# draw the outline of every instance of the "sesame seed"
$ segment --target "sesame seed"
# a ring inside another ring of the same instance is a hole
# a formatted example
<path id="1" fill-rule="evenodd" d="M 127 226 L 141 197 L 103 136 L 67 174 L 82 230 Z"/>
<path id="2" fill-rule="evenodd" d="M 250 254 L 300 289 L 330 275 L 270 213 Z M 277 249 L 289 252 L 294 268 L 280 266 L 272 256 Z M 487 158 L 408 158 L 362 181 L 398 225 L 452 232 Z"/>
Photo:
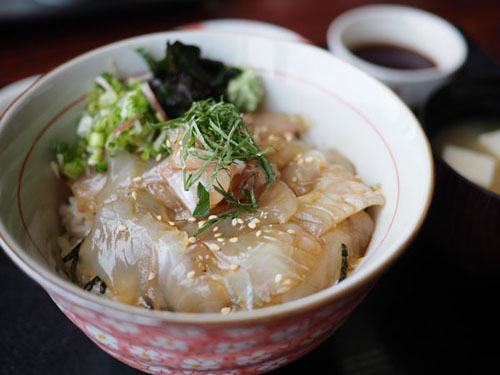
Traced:
<path id="1" fill-rule="evenodd" d="M 272 134 L 268 136 L 268 140 L 271 141 L 275 141 L 279 139 L 276 135 Z"/>
<path id="2" fill-rule="evenodd" d="M 251 221 L 248 225 L 249 228 L 251 229 L 255 229 L 256 227 L 256 223 L 253 221 Z"/>
<path id="3" fill-rule="evenodd" d="M 155 162 L 160 162 L 162 158 L 162 154 L 158 154 L 155 159 L 157 161 Z"/>
<path id="4" fill-rule="evenodd" d="M 280 283 L 281 282 L 283 277 L 282 274 L 277 274 L 275 277 L 275 281 L 276 283 Z"/>
<path id="5" fill-rule="evenodd" d="M 308 164 L 309 163 L 313 162 L 314 158 L 311 156 L 309 156 L 305 158 L 305 160 Z"/>
<path id="6" fill-rule="evenodd" d="M 259 237 L 262 235 L 262 231 L 260 230 L 259 229 L 256 233 L 256 236 Z"/>
<path id="7" fill-rule="evenodd" d="M 240 266 L 236 264 L 231 264 L 229 268 L 233 271 L 237 271 L 235 270 L 239 269 Z"/>
<path id="8" fill-rule="evenodd" d="M 216 233 L 215 232 L 214 237 L 217 238 L 222 236 L 222 233 L 218 232 L 220 233 Z"/>
<path id="9" fill-rule="evenodd" d="M 142 181 L 142 177 L 141 176 L 138 176 L 134 177 L 132 181 L 135 183 L 140 183 Z"/>
<path id="10" fill-rule="evenodd" d="M 171 221 L 170 221 L 167 223 L 171 226 L 175 226 L 175 222 Z"/>
<path id="11" fill-rule="evenodd" d="M 298 179 L 295 175 L 292 179 L 292 182 L 296 183 L 298 180 Z"/>
<path id="12" fill-rule="evenodd" d="M 231 312 L 231 308 L 229 307 L 224 307 L 222 308 L 221 308 L 220 312 L 222 313 L 220 314 L 226 315 L 230 313 Z"/>
<path id="13" fill-rule="evenodd" d="M 188 220 L 188 222 L 192 222 L 191 223 L 196 221 L 196 218 L 192 217 L 191 216 Z"/>
<path id="14" fill-rule="evenodd" d="M 292 280 L 288 278 L 286 279 L 282 282 L 283 287 L 284 286 L 288 286 L 291 285 L 292 281 Z"/>
<path id="15" fill-rule="evenodd" d="M 284 136 L 287 143 L 290 143 L 293 139 L 293 134 L 291 132 L 288 132 L 284 133 Z"/>
<path id="16" fill-rule="evenodd" d="M 156 216 L 157 220 L 161 221 L 162 220 L 162 216 L 160 215 L 158 215 Z"/>
<path id="17" fill-rule="evenodd" d="M 249 246 L 248 245 L 247 250 L 251 250 L 252 248 L 253 247 Z"/>
<path id="18" fill-rule="evenodd" d="M 303 158 L 299 158 L 297 161 L 298 166 L 299 165 L 302 165 L 304 163 L 304 159 Z"/>
<path id="19" fill-rule="evenodd" d="M 133 200 L 137 200 L 137 193 L 136 191 L 132 191 L 131 195 Z"/>
<path id="20" fill-rule="evenodd" d="M 119 226 L 118 224 L 117 230 L 120 232 L 122 232 L 128 229 L 127 228 L 125 225 L 121 224 Z"/>
<path id="21" fill-rule="evenodd" d="M 223 238 L 217 238 L 217 241 L 221 243 L 222 243 L 226 240 Z"/>
<path id="22" fill-rule="evenodd" d="M 157 275 L 153 272 L 150 272 L 148 278 L 149 281 L 153 280 L 156 276 Z"/>
<path id="23" fill-rule="evenodd" d="M 233 237 L 229 239 L 229 242 L 234 243 L 238 242 L 238 238 L 237 237 Z"/>
<path id="24" fill-rule="evenodd" d="M 291 229 L 287 229 L 287 233 L 291 234 L 295 234 L 297 232 L 295 230 Z"/>
<path id="25" fill-rule="evenodd" d="M 219 216 L 215 215 L 210 215 L 208 218 L 210 220 L 215 219 Z"/>
<path id="26" fill-rule="evenodd" d="M 194 278 L 195 274 L 195 272 L 193 271 L 191 271 L 187 273 L 187 277 L 191 279 Z"/>
<path id="27" fill-rule="evenodd" d="M 171 148 L 172 145 L 170 140 L 168 138 L 166 142 L 167 147 Z"/>
<path id="28" fill-rule="evenodd" d="M 199 228 L 203 227 L 203 225 L 207 222 L 205 221 L 201 220 L 203 221 L 198 222 L 198 226 Z"/>
<path id="29" fill-rule="evenodd" d="M 194 237 L 189 237 L 188 242 L 191 243 L 195 243 L 196 242 L 196 238 Z"/>
<path id="30" fill-rule="evenodd" d="M 214 251 L 218 251 L 220 250 L 220 246 L 216 244 L 212 243 L 211 242 L 208 246 L 210 250 Z"/>
<path id="31" fill-rule="evenodd" d="M 243 219 L 239 218 L 237 218 L 237 223 L 240 224 L 244 224 L 244 223 Z"/>
<path id="32" fill-rule="evenodd" d="M 237 224 L 237 219 L 235 218 L 231 220 L 233 221 L 231 222 L 233 227 L 235 227 Z"/>
<path id="33" fill-rule="evenodd" d="M 216 232 L 220 229 L 219 228 L 217 225 L 216 227 L 214 227 L 212 231 L 215 232 Z"/>

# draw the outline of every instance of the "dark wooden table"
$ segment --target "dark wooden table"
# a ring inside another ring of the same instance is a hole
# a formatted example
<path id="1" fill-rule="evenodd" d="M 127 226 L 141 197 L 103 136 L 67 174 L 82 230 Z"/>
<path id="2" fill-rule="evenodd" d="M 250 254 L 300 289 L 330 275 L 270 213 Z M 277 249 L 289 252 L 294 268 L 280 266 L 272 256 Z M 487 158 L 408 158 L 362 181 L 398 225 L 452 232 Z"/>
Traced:
<path id="1" fill-rule="evenodd" d="M 500 309 L 494 301 L 499 294 L 496 286 L 461 271 L 437 248 L 427 221 L 417 238 L 400 259 L 382 278 L 345 324 L 334 335 L 311 354 L 275 372 L 279 374 L 307 373 L 348 375 L 431 374 L 479 374 L 500 373 L 498 346 Z M 199 0 L 185 4 L 130 7 L 95 13 L 83 9 L 76 12 L 61 12 L 44 19 L 36 17 L 0 21 L 0 87 L 27 76 L 45 72 L 70 58 L 106 43 L 139 34 L 166 30 L 186 23 L 215 18 L 246 18 L 274 23 L 296 31 L 320 46 L 326 46 L 326 31 L 331 20 L 344 11 L 355 6 L 378 2 L 357 0 Z M 0 251 L 0 301 L 0 374 L 19 375 L 87 374 L 100 375 L 139 375 L 137 371 L 113 359 L 100 350 L 60 313 L 46 293 L 20 271 Z M 442 16 L 456 25 L 478 46 L 494 60 L 500 62 L 500 0 L 413 0 L 393 2 L 422 8 Z"/>
<path id="2" fill-rule="evenodd" d="M 359 5 L 379 3 L 381 1 L 359 0 L 214 0 L 184 1 L 180 0 L 161 5 L 122 6 L 96 13 L 83 10 L 75 12 L 61 12 L 45 19 L 33 17 L 20 20 L 0 20 L 0 87 L 6 84 L 30 75 L 44 72 L 71 58 L 98 46 L 124 38 L 150 32 L 163 31 L 183 24 L 206 19 L 221 18 L 245 18 L 274 23 L 296 31 L 320 46 L 326 46 L 326 31 L 330 22 L 343 11 Z M 496 60 L 500 62 L 500 0 L 408 0 L 390 2 L 419 7 L 443 17 L 456 25 Z"/>

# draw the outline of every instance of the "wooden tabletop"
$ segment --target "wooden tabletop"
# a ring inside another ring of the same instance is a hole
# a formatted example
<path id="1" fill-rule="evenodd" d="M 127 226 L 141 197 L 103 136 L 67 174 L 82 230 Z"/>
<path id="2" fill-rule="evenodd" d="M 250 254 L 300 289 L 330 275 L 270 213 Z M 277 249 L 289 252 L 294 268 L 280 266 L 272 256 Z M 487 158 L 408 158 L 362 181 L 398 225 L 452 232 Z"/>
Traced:
<path id="1" fill-rule="evenodd" d="M 96 12 L 84 11 L 66 12 L 46 18 L 36 17 L 0 21 L 0 87 L 25 77 L 45 72 L 67 60 L 91 49 L 123 38 L 158 31 L 164 31 L 184 24 L 208 19 L 225 18 L 241 18 L 258 20 L 273 23 L 294 30 L 320 46 L 326 46 L 326 31 L 330 22 L 341 13 L 351 8 L 362 5 L 380 3 L 380 1 L 360 0 L 204 0 L 181 2 L 174 5 L 146 5 Z M 494 59 L 500 62 L 500 0 L 407 0 L 391 2 L 417 7 L 434 13 L 452 22 Z"/>

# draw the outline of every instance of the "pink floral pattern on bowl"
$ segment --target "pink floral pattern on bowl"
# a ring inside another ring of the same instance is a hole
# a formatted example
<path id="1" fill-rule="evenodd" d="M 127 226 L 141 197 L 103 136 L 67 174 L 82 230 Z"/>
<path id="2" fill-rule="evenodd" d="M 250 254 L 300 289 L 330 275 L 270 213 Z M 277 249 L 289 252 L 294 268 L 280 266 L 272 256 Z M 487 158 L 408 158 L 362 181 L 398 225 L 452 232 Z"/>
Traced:
<path id="1" fill-rule="evenodd" d="M 206 327 L 158 323 L 153 325 L 137 324 L 127 320 L 122 320 L 71 302 L 62 296 L 51 295 L 53 299 L 64 314 L 94 342 L 109 354 L 133 367 L 152 374 L 191 374 L 198 373 L 218 375 L 232 374 L 236 375 L 264 373 L 287 364 L 315 348 L 335 331 L 367 293 L 368 289 L 365 288 L 349 295 L 349 299 L 344 300 L 289 318 L 264 321 L 257 325 L 236 324 L 222 328 L 218 326 Z"/>

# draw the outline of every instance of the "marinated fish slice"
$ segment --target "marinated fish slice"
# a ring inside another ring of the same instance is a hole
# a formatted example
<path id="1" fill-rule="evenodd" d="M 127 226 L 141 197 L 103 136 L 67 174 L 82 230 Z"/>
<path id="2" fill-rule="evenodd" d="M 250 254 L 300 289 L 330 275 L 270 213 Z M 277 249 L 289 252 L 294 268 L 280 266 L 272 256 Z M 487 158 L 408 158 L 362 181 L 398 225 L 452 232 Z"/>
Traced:
<path id="1" fill-rule="evenodd" d="M 350 160 L 337 150 L 335 149 L 329 148 L 331 149 L 327 149 L 324 153 L 326 160 L 328 164 L 337 164 L 341 165 L 347 169 L 347 170 L 353 174 L 356 174 L 356 170 L 355 166 Z"/>
<path id="2" fill-rule="evenodd" d="M 319 239 L 328 255 L 329 273 L 329 279 L 335 281 L 339 279 L 341 271 L 341 247 L 343 243 L 348 247 L 348 258 L 350 263 L 356 259 L 364 256 L 367 247 L 370 241 L 374 228 L 375 224 L 369 214 L 362 210 L 349 217 L 338 224 L 336 228 L 328 232 Z"/>
<path id="3" fill-rule="evenodd" d="M 122 197 L 103 205 L 97 214 L 92 231 L 82 245 L 80 251 L 78 270 L 80 274 L 91 278 L 97 275 L 104 281 L 116 299 L 129 304 L 142 305 L 147 302 L 149 307 L 179 311 L 202 312 L 217 312 L 230 303 L 224 284 L 210 276 L 200 267 L 199 258 L 207 262 L 208 249 L 203 246 L 191 246 L 186 250 L 188 243 L 186 234 L 160 220 L 158 213 L 162 208 L 160 204 L 155 210 L 150 210 L 155 202 L 144 193 L 135 200 Z"/>
<path id="4" fill-rule="evenodd" d="M 212 227 L 203 232 L 199 237 L 204 240 L 212 238 L 215 235 L 228 239 L 233 237 L 237 237 L 244 233 L 255 230 L 257 228 L 264 225 L 286 223 L 296 211 L 298 206 L 296 196 L 286 184 L 280 180 L 271 185 L 262 198 L 259 203 L 259 210 L 254 213 L 243 212 L 235 219 L 230 218 L 222 220 Z M 192 236 L 199 228 L 195 223 L 182 228 Z M 217 226 L 217 231 L 213 231 Z"/>
<path id="5" fill-rule="evenodd" d="M 271 139 L 257 141 L 257 143 L 262 150 L 272 148 L 266 155 L 274 160 L 278 169 L 282 169 L 288 165 L 291 161 L 295 159 L 297 155 L 302 154 L 314 148 L 301 139 L 293 139 L 290 141 L 288 141 L 283 138 L 275 138 L 271 137 Z"/>
<path id="6" fill-rule="evenodd" d="M 341 165 L 331 165 L 324 169 L 321 176 L 315 184 L 313 189 L 308 193 L 302 196 L 298 197 L 298 209 L 290 221 L 300 225 L 315 236 L 319 237 L 335 227 L 341 221 L 357 212 L 373 205 L 382 205 L 385 201 L 383 195 L 377 190 L 366 185 L 358 178 L 351 173 Z"/>
<path id="7" fill-rule="evenodd" d="M 303 116 L 282 114 L 278 113 L 267 113 L 263 112 L 254 114 L 246 114 L 244 119 L 249 129 L 255 133 L 254 140 L 261 149 L 273 148 L 266 155 L 274 160 L 279 170 L 283 168 L 299 154 L 311 149 L 311 146 L 301 139 L 301 134 L 309 128 L 310 124 L 305 120 Z"/>
<path id="8" fill-rule="evenodd" d="M 180 127 L 175 133 L 169 137 L 175 140 L 172 143 L 172 155 L 165 159 L 156 166 L 144 174 L 143 178 L 144 182 L 143 186 L 152 194 L 156 196 L 170 208 L 176 212 L 179 212 L 178 206 L 168 197 L 172 192 L 178 201 L 192 214 L 194 211 L 198 202 L 197 189 L 197 184 L 193 185 L 189 190 L 185 191 L 184 177 L 184 173 L 188 174 L 193 173 L 205 163 L 203 160 L 197 158 L 192 155 L 188 156 L 186 162 L 186 171 L 183 171 L 182 152 L 181 146 L 178 138 L 182 136 L 182 131 Z M 245 163 L 236 161 L 226 168 L 228 170 L 220 170 L 217 175 L 215 184 L 220 184 L 223 190 L 228 191 L 230 186 L 231 180 L 230 176 L 235 177 L 245 168 Z M 209 164 L 201 177 L 199 181 L 206 186 L 214 173 L 215 168 L 215 164 Z M 216 205 L 224 198 L 212 187 L 209 191 L 211 209 Z M 178 215 L 180 220 L 182 215 Z"/>
<path id="9" fill-rule="evenodd" d="M 107 159 L 108 167 L 106 183 L 103 188 L 99 193 L 97 197 L 98 201 L 102 203 L 116 198 L 118 194 L 126 194 L 130 187 L 134 187 L 137 185 L 134 181 L 150 168 L 152 163 L 147 163 L 143 161 L 135 155 L 124 152 L 114 157 L 108 157 Z"/>
<path id="10" fill-rule="evenodd" d="M 276 136 L 285 137 L 289 135 L 289 134 L 294 136 L 298 133 L 302 133 L 311 127 L 309 123 L 302 115 L 292 115 L 280 113 L 264 112 L 257 113 L 248 113 L 244 115 L 244 120 L 249 130 L 254 132 L 257 138 L 265 138 L 272 134 Z"/>
<path id="11" fill-rule="evenodd" d="M 157 254 L 155 250 L 157 242 L 169 243 L 174 247 L 184 248 L 187 241 L 186 235 L 158 220 L 159 211 L 153 212 L 137 201 L 124 197 L 120 197 L 103 205 L 98 211 L 91 231 L 81 246 L 79 254 L 78 273 L 90 277 L 99 276 L 106 284 L 118 300 L 130 304 L 139 304 L 138 298 L 146 292 L 149 282 L 150 274 L 157 272 L 158 262 Z M 159 205 L 158 210 L 163 209 Z"/>
<path id="12" fill-rule="evenodd" d="M 76 180 L 68 179 L 68 185 L 76 199 L 78 211 L 89 213 L 96 213 L 98 204 L 97 196 L 107 183 L 107 174 L 95 172 L 94 171 L 87 175 L 83 175 Z"/>
<path id="13" fill-rule="evenodd" d="M 302 154 L 298 154 L 282 172 L 282 179 L 294 192 L 297 196 L 301 196 L 311 191 L 321 175 L 322 169 L 327 165 L 325 157 L 322 153 L 316 150 L 309 150 Z"/>
<path id="14" fill-rule="evenodd" d="M 219 269 L 214 253 L 201 243 L 189 246 L 186 250 L 179 246 L 173 247 L 166 237 L 167 242 L 161 239 L 156 248 L 159 261 L 158 274 L 158 287 L 163 299 L 167 302 L 169 310 L 187 312 L 219 312 L 223 308 L 232 305 L 224 280 L 219 275 L 224 272 Z"/>
<path id="15" fill-rule="evenodd" d="M 220 270 L 227 269 L 221 276 L 225 282 L 233 303 L 240 310 L 248 310 L 284 302 L 302 297 L 322 289 L 329 285 L 327 256 L 325 251 L 317 240 L 297 225 L 291 224 L 262 226 L 257 230 L 240 235 L 237 242 L 228 241 L 221 246 L 221 250 L 214 253 L 220 263 Z M 207 241 L 207 245 L 221 245 L 215 241 Z"/>

